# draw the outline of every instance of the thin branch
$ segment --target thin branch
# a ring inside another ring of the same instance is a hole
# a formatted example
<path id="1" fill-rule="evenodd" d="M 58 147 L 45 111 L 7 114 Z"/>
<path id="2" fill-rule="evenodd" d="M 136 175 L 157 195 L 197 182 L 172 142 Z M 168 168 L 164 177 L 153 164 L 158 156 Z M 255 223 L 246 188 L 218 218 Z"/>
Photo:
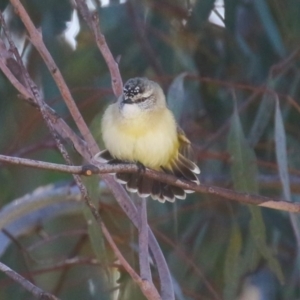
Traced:
<path id="1" fill-rule="evenodd" d="M 44 102 L 44 106 L 48 113 L 48 116 L 52 121 L 53 126 L 61 136 L 67 140 L 71 140 L 76 149 L 86 160 L 90 160 L 90 154 L 87 150 L 85 142 L 81 140 L 63 120 L 48 106 Z M 119 204 L 130 219 L 137 228 L 139 227 L 138 216 L 136 208 L 130 200 L 124 189 L 109 176 L 106 175 L 102 177 L 110 187 Z M 171 282 L 170 274 L 162 252 L 150 228 L 148 228 L 150 236 L 149 240 L 149 244 L 156 261 L 158 265 L 158 269 L 161 280 L 162 289 L 167 288 L 166 294 L 173 292 L 168 287 L 170 286 Z M 5 64 L 6 60 L 4 58 L 0 60 L 0 68 L 21 94 L 25 96 L 24 100 L 28 100 L 30 104 L 34 96 L 16 79 L 16 77 Z M 2 156 L 4 162 L 9 162 L 17 164 L 21 164 L 20 158 L 13 159 L 8 161 L 7 159 Z M 36 166 L 38 165 L 27 159 L 26 165 L 33 167 L 32 162 Z M 97 213 L 95 209 L 91 207 L 94 211 L 94 213 Z M 78 174 L 82 174 L 78 169 Z M 47 166 L 51 169 L 53 166 Z M 74 167 L 70 166 L 68 167 L 72 169 Z M 167 285 L 163 283 L 167 281 Z M 87 170 L 81 170 L 85 172 Z M 80 190 L 83 190 L 82 186 Z"/>
<path id="2" fill-rule="evenodd" d="M 32 103 L 32 100 L 33 96 L 31 92 L 23 86 L 23 85 L 14 75 L 11 71 L 6 65 L 6 59 L 2 56 L 3 50 L 1 46 L 0 59 L 0 68 L 1 70 L 13 85 L 24 97 L 29 103 Z"/>
<path id="3" fill-rule="evenodd" d="M 81 15 L 85 21 L 88 25 L 94 36 L 97 45 L 105 60 L 110 72 L 113 91 L 116 97 L 119 97 L 122 93 L 123 88 L 122 79 L 119 71 L 118 64 L 114 58 L 106 42 L 105 37 L 100 31 L 99 20 L 97 12 L 91 13 L 89 10 L 85 0 L 75 0 L 79 11 Z"/>
<path id="4" fill-rule="evenodd" d="M 91 157 L 87 149 L 85 142 L 78 137 L 70 127 L 66 124 L 64 120 L 57 115 L 52 108 L 51 108 L 44 102 L 44 108 L 47 112 L 48 116 L 51 120 L 52 124 L 55 129 L 60 135 L 63 138 L 71 141 L 77 151 L 84 157 Z M 24 98 L 29 104 L 33 104 L 36 106 L 33 102 L 34 96 L 30 90 L 25 88 L 22 83 L 20 83 L 15 74 L 13 74 L 11 70 L 6 66 L 6 59 L 2 53 L 8 51 L 0 47 L 1 51 L 0 52 L 0 68 L 1 70 L 17 90 L 22 94 Z M 21 71 L 21 68 L 18 69 Z"/>
<path id="5" fill-rule="evenodd" d="M 136 12 L 136 4 L 131 1 L 127 1 L 125 5 L 126 5 L 128 15 L 130 23 L 131 23 L 132 29 L 135 32 L 137 41 L 139 42 L 140 47 L 144 54 L 148 59 L 150 64 L 155 72 L 158 76 L 162 77 L 166 74 L 165 73 L 158 59 L 158 56 L 153 49 L 148 39 L 148 35 L 145 27 L 143 23 L 139 18 Z"/>
<path id="6" fill-rule="evenodd" d="M 284 73 L 291 65 L 298 56 L 299 58 L 300 52 L 300 47 L 298 47 L 287 57 L 272 66 L 269 73 L 274 77 L 278 76 L 280 74 Z"/>
<path id="7" fill-rule="evenodd" d="M 86 149 L 81 149 L 81 145 L 79 141 L 79 151 L 88 162 L 92 158 L 90 153 L 95 154 L 99 151 L 98 147 L 90 133 L 87 129 L 77 108 L 63 79 L 52 58 L 43 43 L 41 34 L 34 26 L 24 8 L 21 4 L 19 0 L 11 0 L 12 3 L 28 31 L 32 42 L 41 55 L 50 71 L 59 88 L 66 103 L 70 110 L 74 120 L 81 132 L 83 136 L 87 141 Z M 98 25 L 98 17 L 94 14 L 91 18 L 91 14 L 87 11 L 89 18 L 94 19 L 92 25 L 97 44 L 106 60 L 112 76 L 112 85 L 116 95 L 122 94 L 122 82 L 117 63 L 114 60 L 102 34 Z M 174 292 L 172 286 L 172 281 L 170 273 L 162 252 L 153 234 L 149 227 L 149 241 L 150 247 L 156 261 L 161 283 L 162 297 L 165 299 L 174 299 Z M 103 175 L 102 177 L 109 187 L 121 207 L 137 228 L 139 226 L 138 221 L 138 215 L 135 207 L 122 187 L 111 178 L 111 176 Z M 77 143 L 76 137 L 70 136 L 71 132 L 66 124 L 59 118 L 56 119 L 68 130 L 61 135 L 61 130 L 60 125 L 54 122 L 55 114 L 48 114 L 54 127 L 61 136 L 70 138 L 76 148 L 76 145 L 72 139 L 73 137 Z M 83 194 L 84 188 L 81 185 L 80 189 Z M 82 194 L 85 200 L 87 199 L 86 195 Z M 86 7 L 85 3 L 81 2 Z M 77 179 L 77 184 L 80 184 Z"/>
<path id="8" fill-rule="evenodd" d="M 190 256 L 188 256 L 180 245 L 176 245 L 174 242 L 161 232 L 160 231 L 156 229 L 155 232 L 158 237 L 173 248 L 175 253 L 179 256 L 178 257 L 182 259 L 186 265 L 187 265 L 192 269 L 199 280 L 202 280 L 207 289 L 209 290 L 215 300 L 220 300 L 222 299 L 218 294 L 212 285 L 207 279 L 203 273 L 203 272 L 199 267 L 192 259 Z"/>
<path id="9" fill-rule="evenodd" d="M 10 268 L 4 264 L 0 262 L 0 270 L 13 280 L 21 285 L 28 291 L 36 298 L 42 300 L 58 300 L 58 298 L 51 294 L 43 291 L 43 290 L 34 285 L 23 277 Z"/>
<path id="10" fill-rule="evenodd" d="M 131 267 L 125 259 L 115 244 L 111 236 L 108 231 L 103 222 L 101 222 L 101 226 L 103 233 L 105 236 L 108 242 L 122 265 L 131 276 L 136 283 L 138 284 L 142 291 L 145 296 L 149 299 L 153 300 L 157 300 L 161 299 L 161 298 L 152 282 L 146 281 L 148 280 L 143 280 Z"/>
<path id="11" fill-rule="evenodd" d="M 28 258 L 31 259 L 31 258 L 28 252 L 13 234 L 10 233 L 6 228 L 2 228 L 1 230 L 4 235 L 14 244 L 15 244 L 17 248 L 20 252 L 23 257 L 23 261 L 25 265 L 26 271 L 27 269 L 28 278 L 34 285 L 35 283 L 35 281 L 33 276 L 32 275 L 28 260 Z"/>
<path id="12" fill-rule="evenodd" d="M 230 126 L 231 118 L 232 117 L 228 118 L 218 130 L 209 137 L 205 144 L 201 147 L 199 147 L 199 151 L 203 151 L 209 148 L 216 140 L 225 135 L 229 128 Z M 238 113 L 240 113 L 248 108 L 248 107 L 256 98 L 259 94 L 259 92 L 256 92 L 253 94 L 245 101 L 238 107 Z"/>
<path id="13" fill-rule="evenodd" d="M 19 15 L 29 34 L 30 40 L 41 56 L 55 81 L 66 104 L 82 135 L 88 142 L 89 146 L 97 147 L 88 127 L 82 117 L 69 90 L 59 69 L 56 64 L 45 45 L 43 41 L 42 34 L 34 25 L 26 11 L 24 7 L 19 0 L 10 0 L 11 4 L 14 6 L 15 12 Z"/>
<path id="14" fill-rule="evenodd" d="M 62 271 L 58 276 L 57 283 L 55 287 L 52 291 L 54 294 L 59 295 L 64 286 L 65 283 L 71 266 L 73 266 L 75 262 L 77 264 L 80 258 L 76 257 L 85 243 L 87 239 L 87 232 L 83 232 L 85 233 L 82 233 L 79 239 L 71 251 L 68 255 L 68 259 L 67 259 L 62 263 L 66 264 Z M 97 259 L 92 259 L 91 262 L 97 263 Z"/>
<path id="15" fill-rule="evenodd" d="M 138 228 L 139 234 L 139 256 L 140 274 L 141 278 L 146 281 L 151 282 L 152 282 L 152 278 L 151 273 L 149 260 L 148 243 L 148 232 L 147 211 L 147 204 L 146 199 L 141 198 L 137 196 L 138 203 L 137 207 L 140 218 L 140 227 Z"/>
<path id="16" fill-rule="evenodd" d="M 84 131 L 88 136 L 90 144 L 95 142 L 88 128 L 82 118 L 61 75 L 43 42 L 41 33 L 35 28 L 30 18 L 24 8 L 18 0 L 11 0 L 11 1 L 21 18 L 29 33 L 33 43 L 45 61 L 57 84 L 61 92 L 66 98 L 66 102 L 73 117 L 79 124 L 84 136 Z M 118 249 L 105 225 L 101 220 L 98 210 L 93 204 L 90 199 L 87 190 L 82 181 L 80 176 L 76 174 L 72 175 L 80 191 L 82 198 L 90 209 L 95 219 L 102 229 L 103 233 L 120 262 L 133 279 L 140 287 L 144 295 L 150 300 L 161 299 L 155 287 L 152 283 L 143 281 L 135 272 L 131 267 Z M 26 77 L 28 80 L 28 84 L 34 97 L 33 96 L 34 101 L 38 106 L 42 114 L 44 120 L 56 142 L 58 148 L 68 165 L 71 165 L 71 160 L 69 155 L 56 132 L 54 128 L 52 119 L 49 116 L 44 102 L 40 96 L 37 88 L 34 82 L 30 79 L 26 69 L 23 67 Z M 98 147 L 95 143 L 95 148 L 99 148 Z"/>
<path id="17" fill-rule="evenodd" d="M 259 195 L 248 194 L 214 186 L 202 184 L 198 185 L 185 181 L 180 180 L 174 176 L 146 168 L 144 175 L 150 178 L 152 178 L 165 183 L 183 188 L 183 189 L 192 190 L 199 193 L 210 194 L 222 197 L 226 199 L 236 201 L 245 204 L 251 204 L 274 209 L 298 213 L 300 210 L 300 203 L 293 203 L 283 200 L 275 200 L 271 198 Z M 134 164 L 119 164 L 115 165 L 103 164 L 95 162 L 95 165 L 74 166 L 70 166 L 50 163 L 46 163 L 41 161 L 36 161 L 28 159 L 12 157 L 0 155 L 0 161 L 13 164 L 23 165 L 29 167 L 51 170 L 73 174 L 85 175 L 115 173 L 134 173 L 138 172 L 138 166 Z M 136 217 L 134 217 L 135 221 Z"/>

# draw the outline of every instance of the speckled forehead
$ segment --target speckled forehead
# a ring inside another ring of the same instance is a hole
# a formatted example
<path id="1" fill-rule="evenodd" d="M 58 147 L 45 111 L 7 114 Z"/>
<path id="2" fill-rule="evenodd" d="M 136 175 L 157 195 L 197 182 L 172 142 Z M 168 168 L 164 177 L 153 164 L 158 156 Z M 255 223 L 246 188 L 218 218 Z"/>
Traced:
<path id="1" fill-rule="evenodd" d="M 124 95 L 127 97 L 131 98 L 139 94 L 143 93 L 143 89 L 138 85 L 135 86 L 128 84 L 124 86 L 123 91 Z"/>
<path id="2" fill-rule="evenodd" d="M 151 94 L 151 90 L 148 85 L 146 85 L 139 81 L 128 81 L 130 82 L 126 83 L 123 89 L 124 96 L 127 98 L 135 98 L 135 96 L 142 95 L 145 97 L 149 96 Z"/>

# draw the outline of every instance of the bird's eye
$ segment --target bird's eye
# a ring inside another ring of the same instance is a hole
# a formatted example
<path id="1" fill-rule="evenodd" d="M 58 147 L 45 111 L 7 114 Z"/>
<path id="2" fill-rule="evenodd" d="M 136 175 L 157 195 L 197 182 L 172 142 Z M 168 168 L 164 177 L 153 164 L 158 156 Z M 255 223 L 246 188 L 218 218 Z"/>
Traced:
<path id="1" fill-rule="evenodd" d="M 143 102 L 149 98 L 143 97 L 140 98 L 135 101 L 135 103 L 139 103 Z"/>

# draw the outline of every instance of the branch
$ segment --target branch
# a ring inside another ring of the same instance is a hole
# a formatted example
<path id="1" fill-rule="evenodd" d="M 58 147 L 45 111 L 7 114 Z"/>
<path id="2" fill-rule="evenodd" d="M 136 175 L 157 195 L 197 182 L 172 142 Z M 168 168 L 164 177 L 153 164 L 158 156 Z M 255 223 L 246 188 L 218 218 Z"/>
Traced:
<path id="1" fill-rule="evenodd" d="M 152 282 L 152 278 L 151 273 L 149 261 L 148 242 L 148 233 L 147 212 L 147 204 L 146 199 L 136 196 L 138 202 L 137 207 L 140 218 L 140 227 L 138 228 L 139 234 L 139 256 L 140 274 L 141 278 L 146 281 L 151 282 Z"/>
<path id="2" fill-rule="evenodd" d="M 151 44 L 148 39 L 148 34 L 145 28 L 145 27 L 144 23 L 140 20 L 136 11 L 136 7 L 134 3 L 131 1 L 127 1 L 126 3 L 126 7 L 130 23 L 131 23 L 132 29 L 135 32 L 137 41 L 139 42 L 140 47 L 144 54 L 148 59 L 150 64 L 155 72 L 158 76 L 163 77 L 165 76 L 165 73 L 162 67 L 158 58 L 158 56 L 153 49 Z"/>
<path id="3" fill-rule="evenodd" d="M 284 211 L 295 212 L 295 213 L 300 212 L 300 203 L 293 203 L 283 200 L 275 200 L 271 198 L 259 195 L 255 195 L 247 193 L 238 192 L 223 188 L 204 184 L 196 185 L 196 184 L 181 180 L 174 176 L 146 168 L 145 172 L 145 176 L 152 178 L 165 183 L 183 188 L 183 189 L 192 190 L 199 193 L 210 194 L 222 197 L 226 199 L 235 201 L 246 204 L 251 204 L 260 206 Z M 85 175 L 89 176 L 93 174 L 125 173 L 135 173 L 139 171 L 138 166 L 134 164 L 123 164 L 111 165 L 94 162 L 94 165 L 74 166 L 70 166 L 26 159 L 1 155 L 0 156 L 0 161 L 12 164 L 23 165 L 29 167 L 38 168 L 62 172 L 72 174 Z"/>
<path id="4" fill-rule="evenodd" d="M 10 0 L 11 4 L 14 6 L 15 12 L 19 15 L 29 34 L 30 40 L 39 53 L 43 59 L 52 76 L 55 81 L 66 104 L 82 135 L 88 142 L 89 146 L 93 147 L 91 151 L 97 146 L 90 132 L 88 127 L 82 117 L 68 88 L 60 71 L 48 50 L 45 45 L 42 38 L 42 34 L 34 25 L 26 11 L 24 7 L 19 0 Z"/>
<path id="5" fill-rule="evenodd" d="M 61 75 L 48 51 L 43 43 L 41 34 L 34 26 L 24 8 L 18 0 L 11 0 L 14 6 L 20 16 L 30 35 L 32 42 L 42 56 L 54 78 L 61 92 L 66 98 L 65 100 L 72 115 L 77 121 L 80 126 L 83 135 L 88 138 L 89 142 L 95 144 L 94 149 L 98 147 L 95 142 L 81 116 Z M 160 297 L 155 287 L 152 283 L 144 283 L 142 279 L 138 276 L 125 259 L 115 244 L 105 225 L 101 219 L 98 211 L 91 201 L 86 188 L 82 182 L 81 178 L 78 174 L 73 174 L 74 179 L 81 193 L 82 198 L 90 209 L 95 219 L 102 229 L 103 233 L 118 259 L 126 270 L 137 283 L 146 297 L 153 300 L 160 299 Z M 34 82 L 30 78 L 21 61 L 20 63 L 25 71 L 26 78 L 29 78 L 28 83 L 33 96 L 34 102 L 38 106 L 49 129 L 56 142 L 57 146 L 68 165 L 71 165 L 70 157 L 57 134 L 54 128 L 52 119 L 49 116 L 44 102 L 40 96 L 37 88 Z M 88 137 L 84 135 L 88 133 Z"/>
<path id="6" fill-rule="evenodd" d="M 91 158 L 92 154 L 96 154 L 99 150 L 97 144 L 88 130 L 74 102 L 61 74 L 55 64 L 54 61 L 46 48 L 43 42 L 41 33 L 35 28 L 27 13 L 19 0 L 10 0 L 19 15 L 28 31 L 31 41 L 43 58 L 61 93 L 72 115 L 74 120 L 87 142 L 83 150 L 82 143 L 78 142 L 80 152 L 76 149 L 88 162 Z M 174 292 L 172 286 L 172 281 L 170 273 L 162 252 L 150 228 L 148 228 L 149 232 L 149 244 L 157 265 L 161 283 L 162 295 L 163 299 L 174 299 Z M 117 64 L 113 58 L 98 25 L 98 20 L 96 15 L 92 15 L 87 11 L 88 18 L 97 18 L 92 21 L 97 44 L 106 60 L 112 76 L 112 83 L 115 94 L 119 96 L 122 92 L 122 83 Z M 136 208 L 133 204 L 123 188 L 108 175 L 103 175 L 102 178 L 107 184 L 121 207 L 136 227 L 139 227 L 139 221 Z M 73 137 L 77 143 L 76 134 L 70 137 L 71 131 L 61 118 L 56 119 L 68 130 L 61 135 L 60 124 L 56 124 L 53 119 L 57 117 L 53 114 L 49 114 L 48 116 L 53 126 L 62 137 L 68 137 L 74 144 Z M 87 203 L 88 203 L 84 188 L 76 177 L 76 181 Z M 45 109 L 48 107 L 44 104 Z M 84 2 L 81 1 L 84 7 Z M 28 100 L 31 95 L 29 95 Z"/>
<path id="7" fill-rule="evenodd" d="M 108 231 L 103 222 L 102 222 L 101 226 L 103 233 L 114 252 L 118 258 L 120 262 L 126 270 L 131 276 L 133 280 L 137 283 L 146 297 L 151 300 L 157 300 L 161 299 L 161 298 L 152 282 L 146 281 L 148 280 L 143 280 L 131 267 L 125 259 L 115 244 L 111 236 Z"/>
<path id="8" fill-rule="evenodd" d="M 23 277 L 10 268 L 4 264 L 0 262 L 0 270 L 5 273 L 5 274 L 16 282 L 23 286 L 26 290 L 30 292 L 35 298 L 43 300 L 58 300 L 58 298 L 51 294 L 43 291 L 43 290 L 34 285 Z"/>
<path id="9" fill-rule="evenodd" d="M 84 157 L 91 157 L 87 149 L 86 144 L 83 140 L 78 137 L 71 128 L 67 125 L 63 119 L 58 116 L 52 108 L 50 108 L 44 101 L 43 105 L 48 117 L 52 122 L 53 126 L 60 136 L 66 140 L 70 140 L 77 151 Z M 33 101 L 35 97 L 30 89 L 25 88 L 24 86 L 17 78 L 22 71 L 22 66 L 16 64 L 14 70 L 9 69 L 7 65 L 7 60 L 8 50 L 5 48 L 5 44 L 0 43 L 0 68 L 1 70 L 13 85 L 21 94 L 24 100 L 31 104 L 40 109 Z"/>
<path id="10" fill-rule="evenodd" d="M 110 72 L 113 91 L 116 97 L 119 97 L 122 93 L 123 88 L 122 79 L 119 71 L 118 64 L 115 60 L 106 42 L 104 35 L 100 32 L 99 20 L 97 12 L 92 14 L 89 10 L 85 0 L 75 0 L 79 11 L 81 15 L 85 21 L 88 25 L 94 36 L 97 45 L 105 60 Z"/>

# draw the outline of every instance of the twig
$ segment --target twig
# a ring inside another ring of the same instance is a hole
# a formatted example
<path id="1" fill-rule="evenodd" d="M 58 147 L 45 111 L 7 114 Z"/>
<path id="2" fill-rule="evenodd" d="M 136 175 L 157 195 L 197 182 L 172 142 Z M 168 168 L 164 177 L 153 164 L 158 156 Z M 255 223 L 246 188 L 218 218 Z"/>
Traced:
<path id="1" fill-rule="evenodd" d="M 74 247 L 68 255 L 68 259 L 64 260 L 65 267 L 63 269 L 58 276 L 56 287 L 51 291 L 58 296 L 63 287 L 67 278 L 70 267 L 74 265 L 74 263 L 78 265 L 78 261 L 83 259 L 76 257 L 83 246 L 87 239 L 87 232 L 86 232 L 82 234 L 81 235 L 79 239 L 76 243 Z M 90 259 L 91 263 L 97 263 L 97 259 Z"/>
<path id="2" fill-rule="evenodd" d="M 276 200 L 264 196 L 238 192 L 231 190 L 214 186 L 202 184 L 200 185 L 180 180 L 174 176 L 146 168 L 144 175 L 162 182 L 180 187 L 184 189 L 192 190 L 199 193 L 210 194 L 218 196 L 245 204 L 251 204 L 260 206 L 284 211 L 295 212 L 295 213 L 300 212 L 300 203 L 293 203 L 283 200 Z M 138 166 L 134 164 L 120 164 L 114 165 L 95 163 L 95 165 L 75 166 L 71 166 L 49 163 L 22 158 L 18 158 L 0 155 L 0 161 L 13 164 L 23 165 L 29 167 L 39 168 L 58 171 L 73 174 L 74 171 L 76 174 L 85 175 L 112 173 L 134 173 L 138 172 Z M 138 223 L 137 217 L 130 214 L 135 214 L 134 208 L 126 206 L 126 211 L 137 223 L 133 223 L 138 227 Z"/>
<path id="3" fill-rule="evenodd" d="M 161 298 L 152 282 L 147 281 L 142 279 L 131 267 L 122 255 L 121 253 L 115 244 L 111 236 L 108 231 L 103 222 L 101 222 L 101 226 L 103 233 L 114 252 L 117 256 L 120 262 L 133 279 L 139 286 L 141 289 L 143 293 L 147 298 L 147 299 L 156 300 L 162 299 Z"/>
<path id="4" fill-rule="evenodd" d="M 152 282 L 152 278 L 151 273 L 149 261 L 148 242 L 148 231 L 147 212 L 147 208 L 146 199 L 141 198 L 136 196 L 138 203 L 137 207 L 140 218 L 140 227 L 138 228 L 139 234 L 139 256 L 140 274 L 141 278 L 146 281 L 151 282 Z"/>
<path id="5" fill-rule="evenodd" d="M 42 56 L 54 78 L 62 94 L 65 98 L 66 103 L 73 117 L 78 116 L 78 121 L 79 129 L 81 129 L 83 134 L 85 131 L 89 140 L 95 142 L 88 129 L 74 101 L 71 96 L 70 92 L 66 85 L 60 72 L 57 68 L 54 61 L 43 42 L 41 33 L 36 29 L 27 13 L 19 0 L 11 0 L 11 1 L 29 32 L 32 42 Z M 61 154 L 68 165 L 73 164 L 70 157 L 55 129 L 53 119 L 49 117 L 48 110 L 35 84 L 31 79 L 21 60 L 19 59 L 21 68 L 27 81 L 27 84 L 32 93 L 34 102 L 39 108 L 43 118 L 50 132 L 56 143 L 56 145 Z M 90 209 L 96 220 L 100 219 L 99 213 L 90 200 L 86 189 L 82 182 L 81 178 L 78 174 L 73 174 L 73 177 L 81 193 L 82 198 Z M 4 22 L 2 26 L 6 26 Z"/>
<path id="6" fill-rule="evenodd" d="M 52 121 L 53 126 L 60 135 L 63 138 L 71 141 L 77 151 L 84 157 L 89 158 L 90 156 L 86 146 L 85 142 L 79 138 L 69 126 L 65 123 L 63 119 L 58 116 L 48 105 L 44 103 L 44 107 L 47 112 L 48 116 Z M 16 77 L 12 72 L 6 65 L 6 59 L 2 57 L 2 51 L 0 51 L 0 68 L 5 75 L 19 92 L 24 96 L 24 100 L 31 104 L 33 103 L 32 100 L 34 97 L 31 91 L 25 88 L 22 83 L 20 83 Z"/>
<path id="7" fill-rule="evenodd" d="M 293 62 L 300 54 L 300 47 L 298 47 L 287 57 L 279 62 L 275 64 L 271 67 L 270 72 L 269 72 L 271 76 L 275 77 L 284 72 L 288 69 Z"/>
<path id="8" fill-rule="evenodd" d="M 16 13 L 18 14 L 26 28 L 30 36 L 30 40 L 34 46 L 40 54 L 47 66 L 58 87 L 65 102 L 83 137 L 88 141 L 88 145 L 93 147 L 97 147 L 93 138 L 87 126 L 80 113 L 70 92 L 67 86 L 61 73 L 56 64 L 45 45 L 42 38 L 42 34 L 34 25 L 30 18 L 25 9 L 19 0 L 10 0 L 15 9 Z M 93 148 L 89 150 L 93 152 Z"/>
<path id="9" fill-rule="evenodd" d="M 79 152 L 88 162 L 91 157 L 90 151 L 93 155 L 99 150 L 97 145 L 88 130 L 86 132 L 86 126 L 79 112 L 63 79 L 52 58 L 44 45 L 41 34 L 34 26 L 24 8 L 21 4 L 19 0 L 11 0 L 12 3 L 28 31 L 32 42 L 40 53 L 56 82 L 67 104 L 71 111 L 73 118 L 81 132 L 84 138 L 86 138 L 88 147 L 83 148 L 79 141 Z M 171 276 L 167 265 L 161 250 L 151 230 L 149 228 L 149 241 L 150 247 L 156 262 L 161 282 L 162 297 L 165 299 L 174 299 L 174 292 L 172 286 Z M 97 18 L 92 21 L 97 44 L 106 60 L 112 76 L 112 85 L 116 95 L 122 94 L 122 82 L 117 63 L 115 62 L 105 41 L 104 37 L 101 33 L 98 24 L 97 15 L 91 17 Z M 121 207 L 137 228 L 139 226 L 136 208 L 132 203 L 123 188 L 108 175 L 102 177 L 109 187 Z M 68 131 L 62 133 L 64 138 L 70 138 L 76 147 L 72 137 L 77 142 L 76 136 L 71 136 L 72 130 L 59 118 L 55 119 Z M 55 114 L 49 114 L 53 125 L 57 131 L 61 134 L 61 129 L 59 125 L 52 120 L 56 118 Z M 87 9 L 87 16 L 91 16 Z M 81 2 L 86 9 L 85 3 L 81 1 Z M 83 199 L 87 199 L 85 194 Z M 19 88 L 23 87 L 20 83 Z M 30 98 L 30 94 L 26 97 Z M 79 189 L 84 192 L 82 188 Z"/>
<path id="10" fill-rule="evenodd" d="M 129 18 L 129 20 L 132 26 L 132 30 L 135 32 L 136 36 L 141 48 L 145 55 L 148 59 L 153 69 L 158 76 L 162 77 L 166 74 L 165 73 L 158 59 L 158 56 L 154 51 L 147 37 L 148 36 L 144 25 L 139 19 L 136 12 L 135 5 L 132 1 L 127 1 L 125 5 L 126 5 L 127 11 Z"/>
<path id="11" fill-rule="evenodd" d="M 110 72 L 113 91 L 116 97 L 119 97 L 122 93 L 123 88 L 122 79 L 119 71 L 118 64 L 114 58 L 106 42 L 104 35 L 101 33 L 100 29 L 98 16 L 96 12 L 92 14 L 89 10 L 85 0 L 75 0 L 79 11 L 81 15 L 85 21 L 88 25 L 94 36 L 97 45 L 105 60 Z"/>
<path id="12" fill-rule="evenodd" d="M 44 104 L 48 112 L 48 117 L 52 120 L 52 124 L 60 135 L 67 140 L 71 140 L 76 149 L 86 160 L 90 160 L 90 153 L 87 151 L 84 143 L 72 130 L 51 108 Z M 112 179 L 114 178 L 102 176 L 111 188 L 119 204 L 127 215 L 138 229 L 138 217 L 136 209 L 128 197 L 128 196 L 121 186 Z M 149 240 L 149 244 L 156 261 L 159 263 L 158 268 L 160 277 L 162 281 L 162 289 L 166 287 L 167 289 L 166 294 L 173 292 L 168 289 L 171 283 L 170 274 L 162 252 L 150 228 L 149 229 L 150 238 Z M 31 100 L 33 96 L 16 78 L 5 63 L 5 59 L 1 59 L 0 55 L 0 68 L 17 89 L 23 96 L 24 94 L 26 100 Z M 3 161 L 17 164 L 21 164 L 20 158 L 16 158 L 16 160 L 8 160 L 2 156 Z M 31 163 L 35 161 L 27 160 L 26 165 L 34 167 Z M 68 166 L 69 168 L 73 168 L 72 166 Z M 78 174 L 82 174 L 80 171 Z"/>
<path id="13" fill-rule="evenodd" d="M 89 142 L 95 142 L 81 116 L 61 75 L 48 51 L 42 41 L 42 37 L 39 31 L 34 26 L 24 8 L 18 0 L 11 0 L 14 6 L 21 18 L 29 33 L 33 43 L 40 53 L 52 74 L 62 93 L 65 93 L 66 103 L 69 104 L 69 109 L 74 119 L 75 118 L 83 131 L 87 129 L 86 133 L 90 134 Z M 149 299 L 161 299 L 154 285 L 150 283 L 145 282 L 138 276 L 127 262 L 118 249 L 112 239 L 104 223 L 102 222 L 98 211 L 89 198 L 87 190 L 82 181 L 79 175 L 73 173 L 73 177 L 81 193 L 82 198 L 90 209 L 95 219 L 101 227 L 104 234 L 115 254 L 126 270 L 138 284 L 145 296 Z M 46 123 L 52 135 L 56 142 L 57 146 L 68 165 L 71 165 L 71 160 L 66 150 L 56 132 L 54 128 L 52 119 L 50 119 L 43 101 L 40 96 L 37 88 L 33 81 L 29 80 L 28 84 L 30 87 L 34 101 L 38 106 Z M 30 78 L 25 69 L 26 74 L 26 78 Z M 55 74 L 59 76 L 56 78 Z"/>
<path id="14" fill-rule="evenodd" d="M 6 274 L 9 277 L 21 285 L 28 291 L 36 298 L 42 300 L 58 300 L 58 298 L 51 294 L 43 291 L 43 290 L 34 285 L 23 277 L 10 268 L 4 264 L 0 262 L 0 270 Z"/>
<path id="15" fill-rule="evenodd" d="M 210 283 L 204 275 L 202 271 L 197 264 L 194 263 L 191 257 L 188 256 L 180 245 L 179 246 L 177 245 L 170 239 L 158 230 L 155 230 L 155 231 L 159 238 L 169 245 L 173 248 L 175 253 L 177 253 L 178 257 L 182 258 L 185 264 L 186 264 L 193 270 L 197 277 L 203 281 L 203 283 L 210 292 L 212 294 L 213 298 L 217 300 L 221 300 L 222 299 L 215 290 L 211 283 Z"/>
<path id="16" fill-rule="evenodd" d="M 218 130 L 213 134 L 209 137 L 205 144 L 201 147 L 200 147 L 199 151 L 203 151 L 207 149 L 218 139 L 226 133 L 226 131 L 228 131 L 230 124 L 231 118 L 232 117 L 228 118 Z M 239 114 L 240 113 L 246 109 L 256 98 L 258 96 L 259 92 L 256 92 L 250 96 L 238 109 Z"/>
<path id="17" fill-rule="evenodd" d="M 4 235 L 14 244 L 15 244 L 18 249 L 21 253 L 23 257 L 23 260 L 25 265 L 26 271 L 27 269 L 28 278 L 34 285 L 35 283 L 35 281 L 33 276 L 32 275 L 28 261 L 28 257 L 30 260 L 31 258 L 28 252 L 18 240 L 18 239 L 5 228 L 2 228 L 1 230 Z"/>

